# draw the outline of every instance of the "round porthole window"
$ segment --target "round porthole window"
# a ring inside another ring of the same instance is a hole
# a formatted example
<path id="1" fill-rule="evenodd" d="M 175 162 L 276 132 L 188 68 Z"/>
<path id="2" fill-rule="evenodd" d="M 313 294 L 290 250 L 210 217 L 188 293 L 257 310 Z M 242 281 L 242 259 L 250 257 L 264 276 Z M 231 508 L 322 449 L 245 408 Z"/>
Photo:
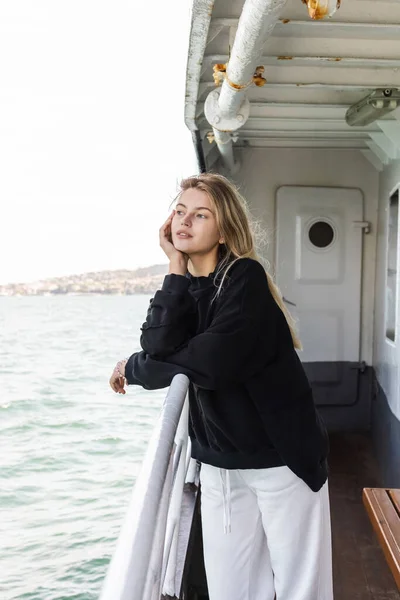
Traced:
<path id="1" fill-rule="evenodd" d="M 317 248 L 326 248 L 331 245 L 334 239 L 335 235 L 334 229 L 332 227 L 328 222 L 324 221 L 318 221 L 313 223 L 308 232 L 310 242 Z"/>

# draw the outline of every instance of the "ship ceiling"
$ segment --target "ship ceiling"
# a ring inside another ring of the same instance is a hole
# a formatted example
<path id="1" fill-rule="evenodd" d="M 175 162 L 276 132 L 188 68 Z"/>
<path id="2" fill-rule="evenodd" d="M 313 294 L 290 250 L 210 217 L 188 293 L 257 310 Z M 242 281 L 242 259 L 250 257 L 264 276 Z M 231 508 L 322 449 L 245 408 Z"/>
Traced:
<path id="1" fill-rule="evenodd" d="M 234 148 L 282 148 L 347 148 L 359 150 L 379 169 L 392 160 L 400 157 L 400 108 L 365 126 L 351 126 L 346 123 L 345 116 L 347 110 L 376 89 L 400 88 L 400 2 L 396 0 L 343 0 L 340 8 L 330 20 L 314 21 L 310 19 L 306 7 L 301 0 L 289 0 L 265 45 L 259 63 L 265 67 L 266 84 L 262 87 L 250 86 L 246 92 L 250 105 L 250 115 L 244 126 L 235 132 Z M 216 0 L 211 13 L 212 1 L 202 15 L 203 24 L 194 25 L 191 36 L 186 86 L 186 123 L 193 130 L 199 130 L 209 168 L 219 156 L 214 142 L 209 143 L 211 128 L 204 114 L 204 104 L 207 96 L 214 88 L 213 65 L 227 63 L 243 5 L 242 1 Z M 206 40 L 203 32 L 209 28 Z"/>

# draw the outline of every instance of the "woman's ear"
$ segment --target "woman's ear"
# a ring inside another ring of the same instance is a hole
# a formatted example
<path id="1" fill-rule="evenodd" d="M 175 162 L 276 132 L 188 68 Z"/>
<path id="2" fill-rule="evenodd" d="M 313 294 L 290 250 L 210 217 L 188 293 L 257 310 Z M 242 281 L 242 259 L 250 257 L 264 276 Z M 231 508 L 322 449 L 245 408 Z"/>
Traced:
<path id="1" fill-rule="evenodd" d="M 222 237 L 221 239 L 220 237 L 219 244 L 221 244 L 221 245 L 225 243 L 225 241 Z"/>

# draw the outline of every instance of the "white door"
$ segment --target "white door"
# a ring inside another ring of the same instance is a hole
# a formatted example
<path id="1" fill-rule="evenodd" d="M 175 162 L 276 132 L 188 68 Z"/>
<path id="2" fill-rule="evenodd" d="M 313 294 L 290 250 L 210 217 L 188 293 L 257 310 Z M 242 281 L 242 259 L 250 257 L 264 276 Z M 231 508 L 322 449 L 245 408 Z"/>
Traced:
<path id="1" fill-rule="evenodd" d="M 303 363 L 325 363 L 325 369 L 314 369 L 315 379 L 327 382 L 333 376 L 335 380 L 339 375 L 337 364 L 360 361 L 360 305 L 361 285 L 363 200 L 361 192 L 356 189 L 282 186 L 277 192 L 277 221 L 276 278 L 288 308 L 297 321 L 298 329 L 303 346 L 300 356 Z M 329 364 L 336 367 L 333 372 L 326 368 Z"/>

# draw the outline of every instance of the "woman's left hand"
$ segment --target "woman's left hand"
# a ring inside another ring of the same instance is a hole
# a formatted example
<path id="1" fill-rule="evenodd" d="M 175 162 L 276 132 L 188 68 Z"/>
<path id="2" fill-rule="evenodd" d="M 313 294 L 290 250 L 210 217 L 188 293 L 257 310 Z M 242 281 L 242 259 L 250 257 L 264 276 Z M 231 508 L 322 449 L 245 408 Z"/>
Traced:
<path id="1" fill-rule="evenodd" d="M 126 392 L 124 388 L 126 380 L 125 375 L 125 368 L 127 361 L 123 360 L 118 362 L 113 372 L 109 381 L 111 387 L 116 393 L 120 393 L 125 394 Z"/>

